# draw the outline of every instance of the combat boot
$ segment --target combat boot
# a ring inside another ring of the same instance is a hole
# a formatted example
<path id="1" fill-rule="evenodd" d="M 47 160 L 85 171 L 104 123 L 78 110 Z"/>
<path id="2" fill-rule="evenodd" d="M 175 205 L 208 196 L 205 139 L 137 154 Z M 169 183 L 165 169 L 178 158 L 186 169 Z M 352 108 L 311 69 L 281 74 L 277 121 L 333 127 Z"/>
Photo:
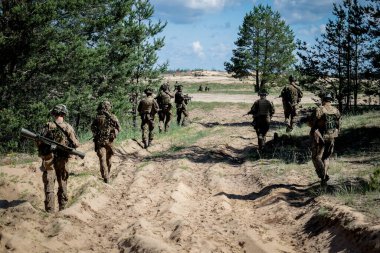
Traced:
<path id="1" fill-rule="evenodd" d="M 147 149 L 149 145 L 148 143 L 149 142 L 145 140 L 143 141 L 144 147 L 144 149 Z"/>

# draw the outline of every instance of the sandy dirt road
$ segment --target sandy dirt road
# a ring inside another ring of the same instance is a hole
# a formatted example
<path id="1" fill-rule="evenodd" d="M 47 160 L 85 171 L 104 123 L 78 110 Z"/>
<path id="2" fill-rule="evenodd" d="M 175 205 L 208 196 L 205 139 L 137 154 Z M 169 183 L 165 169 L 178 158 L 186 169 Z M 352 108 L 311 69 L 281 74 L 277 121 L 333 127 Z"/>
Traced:
<path id="1" fill-rule="evenodd" d="M 316 177 L 309 178 L 296 170 L 289 170 L 279 176 L 273 176 L 270 171 L 282 169 L 272 160 L 247 159 L 253 154 L 257 155 L 257 140 L 248 119 L 242 122 L 240 117 L 246 110 L 232 106 L 227 108 L 217 108 L 210 112 L 199 110 L 190 112 L 198 118 L 182 132 L 196 137 L 190 142 L 179 142 L 168 137 L 163 137 L 147 150 L 143 150 L 136 141 L 128 141 L 118 147 L 113 164 L 111 184 L 104 184 L 100 179 L 96 155 L 90 142 L 81 147 L 87 154 L 85 160 L 74 160 L 69 184 L 71 203 L 67 209 L 49 216 L 43 212 L 43 193 L 38 160 L 30 164 L 0 167 L 3 174 L 11 175 L 15 182 L 3 183 L 0 188 L 0 252 L 199 252 L 250 252 L 254 253 L 315 252 L 372 252 L 362 250 L 372 246 L 362 243 L 359 235 L 354 241 L 340 221 L 353 220 L 360 223 L 352 228 L 371 228 L 375 239 L 379 231 L 367 224 L 365 218 L 358 214 L 351 214 L 348 210 L 330 206 L 336 212 L 335 223 L 321 215 L 321 203 L 329 211 L 329 202 L 310 194 L 310 189 L 317 189 Z M 301 165 L 303 170 L 312 170 L 310 163 Z M 279 111 L 273 119 L 281 122 L 282 116 Z M 268 140 L 273 137 L 273 132 L 269 132 Z M 226 95 L 219 100 L 226 101 Z"/>

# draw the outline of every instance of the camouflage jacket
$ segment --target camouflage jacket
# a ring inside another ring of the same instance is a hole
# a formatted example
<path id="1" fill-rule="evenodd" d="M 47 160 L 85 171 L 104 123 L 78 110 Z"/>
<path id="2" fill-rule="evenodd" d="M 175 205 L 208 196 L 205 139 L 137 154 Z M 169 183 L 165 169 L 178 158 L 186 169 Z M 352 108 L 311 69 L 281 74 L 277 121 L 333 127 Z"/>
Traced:
<path id="1" fill-rule="evenodd" d="M 80 144 L 73 128 L 69 123 L 65 122 L 55 123 L 57 122 L 47 122 L 44 126 L 40 134 L 42 136 L 50 139 L 63 145 L 73 148 L 77 148 Z M 43 156 L 48 154 L 52 152 L 51 147 L 43 143 L 38 143 L 39 154 Z M 59 156 L 70 156 L 64 152 L 65 151 L 57 150 L 52 151 Z"/>
<path id="2" fill-rule="evenodd" d="M 340 126 L 340 120 L 341 116 L 339 110 L 330 104 L 325 104 L 315 109 L 311 116 L 311 123 L 310 121 L 311 128 L 311 134 L 312 134 L 317 130 L 325 137 L 329 138 L 333 138 L 337 137 L 339 132 Z"/>
<path id="3" fill-rule="evenodd" d="M 115 139 L 118 132 L 120 132 L 121 128 L 120 124 L 117 118 L 114 114 L 113 114 L 103 110 L 98 112 L 92 123 L 91 128 L 94 138 L 94 142 L 99 145 L 104 145 L 111 142 Z"/>
<path id="4" fill-rule="evenodd" d="M 246 114 L 251 114 L 254 116 L 252 117 L 264 116 L 268 116 L 272 117 L 275 112 L 274 106 L 273 103 L 265 98 L 261 98 L 261 99 L 255 101 L 255 102 L 252 106 L 250 111 Z"/>
<path id="5" fill-rule="evenodd" d="M 298 104 L 300 102 L 303 95 L 303 94 L 300 88 L 293 83 L 292 83 L 288 85 L 282 90 L 280 97 L 282 97 L 283 103 L 286 107 L 288 105 L 290 106 L 294 106 Z"/>
<path id="6" fill-rule="evenodd" d="M 138 111 L 140 115 L 149 114 L 153 116 L 154 115 L 159 111 L 159 106 L 156 100 L 151 96 L 147 96 L 140 101 L 138 107 Z"/>

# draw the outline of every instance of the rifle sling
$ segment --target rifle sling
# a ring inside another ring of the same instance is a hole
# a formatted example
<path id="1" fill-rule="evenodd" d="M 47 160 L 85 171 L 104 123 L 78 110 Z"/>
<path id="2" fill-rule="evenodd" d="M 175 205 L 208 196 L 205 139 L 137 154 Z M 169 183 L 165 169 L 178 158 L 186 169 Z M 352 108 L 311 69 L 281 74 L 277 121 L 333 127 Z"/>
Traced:
<path id="1" fill-rule="evenodd" d="M 72 146 L 70 147 L 74 147 L 74 143 L 70 137 L 69 136 L 67 132 L 60 126 L 59 125 L 58 123 L 54 121 L 55 124 L 61 132 L 65 135 L 68 140 L 70 145 Z"/>

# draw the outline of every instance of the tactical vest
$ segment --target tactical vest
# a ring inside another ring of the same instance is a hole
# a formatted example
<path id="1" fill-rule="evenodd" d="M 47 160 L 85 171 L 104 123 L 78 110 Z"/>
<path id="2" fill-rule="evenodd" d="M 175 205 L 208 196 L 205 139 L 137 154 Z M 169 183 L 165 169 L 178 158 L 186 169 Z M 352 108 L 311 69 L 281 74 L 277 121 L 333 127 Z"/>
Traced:
<path id="1" fill-rule="evenodd" d="M 184 99 L 182 95 L 182 92 L 177 92 L 175 95 L 175 103 L 178 104 L 182 104 L 184 101 Z"/>
<path id="2" fill-rule="evenodd" d="M 140 113 L 151 113 L 153 105 L 153 98 L 149 97 L 146 98 L 142 100 L 141 101 Z"/>
<path id="3" fill-rule="evenodd" d="M 329 114 L 330 113 L 325 113 L 322 119 L 324 123 L 324 132 L 327 134 L 333 134 L 334 132 L 338 127 L 338 119 L 335 113 Z"/>
<path id="4" fill-rule="evenodd" d="M 161 95 L 162 99 L 161 97 L 162 103 L 163 105 L 167 105 L 171 103 L 171 99 L 169 95 L 164 92 L 162 92 Z"/>
<path id="5" fill-rule="evenodd" d="M 254 116 L 270 116 L 272 107 L 270 102 L 268 100 L 264 99 L 259 99 L 257 102 L 257 106 L 258 108 L 256 110 L 256 115 Z"/>
<path id="6" fill-rule="evenodd" d="M 96 117 L 94 124 L 94 141 L 101 145 L 104 145 L 109 143 L 111 135 L 111 131 L 113 130 L 113 126 L 110 118 L 103 114 L 98 114 Z"/>
<path id="7" fill-rule="evenodd" d="M 48 131 L 46 137 L 50 139 L 54 140 L 54 141 L 66 146 L 69 146 L 69 142 L 66 136 L 67 132 L 66 134 L 62 131 L 65 131 L 65 125 L 63 124 L 59 125 L 63 128 L 62 130 L 58 128 L 54 122 L 49 122 L 48 125 Z"/>

